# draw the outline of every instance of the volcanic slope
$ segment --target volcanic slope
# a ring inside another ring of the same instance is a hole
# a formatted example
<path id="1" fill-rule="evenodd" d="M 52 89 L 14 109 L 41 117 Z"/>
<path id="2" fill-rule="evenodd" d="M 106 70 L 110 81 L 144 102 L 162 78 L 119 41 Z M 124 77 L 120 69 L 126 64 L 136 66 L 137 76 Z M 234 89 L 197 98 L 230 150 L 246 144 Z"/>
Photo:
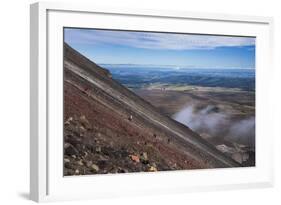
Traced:
<path id="1" fill-rule="evenodd" d="M 97 65 L 76 51 L 66 44 L 64 44 L 64 175 L 79 175 L 151 171 L 174 170 L 192 169 L 237 167 L 242 166 L 226 156 L 204 140 L 197 134 L 187 127 L 166 116 L 159 113 L 156 108 L 113 79 L 109 71 Z"/>

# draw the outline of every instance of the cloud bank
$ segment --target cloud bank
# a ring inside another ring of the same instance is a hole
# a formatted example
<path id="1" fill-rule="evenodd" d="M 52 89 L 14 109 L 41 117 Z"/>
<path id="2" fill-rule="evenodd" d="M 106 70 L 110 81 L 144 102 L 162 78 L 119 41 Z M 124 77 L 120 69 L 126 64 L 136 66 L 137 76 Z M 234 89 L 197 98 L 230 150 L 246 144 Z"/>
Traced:
<path id="1" fill-rule="evenodd" d="M 249 117 L 249 118 L 234 122 L 229 119 L 228 115 L 217 112 L 214 112 L 215 107 L 210 105 L 198 111 L 194 111 L 196 110 L 193 105 L 185 107 L 173 116 L 173 119 L 187 126 L 193 130 L 197 132 L 203 132 L 213 137 L 219 135 L 223 134 L 225 138 L 235 142 L 254 147 L 255 145 L 255 117 Z"/>
<path id="2" fill-rule="evenodd" d="M 90 45 L 95 44 L 108 44 L 138 48 L 151 49 L 158 49 L 181 50 L 193 50 L 197 49 L 206 50 L 213 49 L 221 47 L 230 47 L 255 46 L 255 38 L 249 37 L 235 37 L 225 36 L 203 35 L 179 34 L 158 33 L 144 32 L 115 31 L 106 30 L 84 29 L 76 29 L 66 28 L 65 31 L 65 41 L 70 44 L 76 43 L 77 44 L 86 44 Z"/>

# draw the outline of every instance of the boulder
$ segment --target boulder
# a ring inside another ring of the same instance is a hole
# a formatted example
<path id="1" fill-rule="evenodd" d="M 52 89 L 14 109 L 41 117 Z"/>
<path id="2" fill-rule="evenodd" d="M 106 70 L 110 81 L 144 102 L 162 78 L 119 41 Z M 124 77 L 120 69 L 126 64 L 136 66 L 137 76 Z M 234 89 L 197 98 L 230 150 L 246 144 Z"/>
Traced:
<path id="1" fill-rule="evenodd" d="M 97 172 L 99 171 L 99 166 L 95 164 L 93 164 L 91 165 L 92 171 Z"/>
<path id="2" fill-rule="evenodd" d="M 89 122 L 85 116 L 86 115 L 84 115 L 80 116 L 80 119 L 79 119 L 82 125 L 87 129 L 89 129 L 91 127 Z"/>
<path id="3" fill-rule="evenodd" d="M 79 153 L 77 149 L 72 145 L 69 143 L 65 143 L 64 148 L 64 153 L 69 156 L 76 155 Z"/>
<path id="4" fill-rule="evenodd" d="M 130 155 L 131 160 L 138 163 L 139 161 L 140 163 L 140 159 L 139 156 L 135 155 Z"/>

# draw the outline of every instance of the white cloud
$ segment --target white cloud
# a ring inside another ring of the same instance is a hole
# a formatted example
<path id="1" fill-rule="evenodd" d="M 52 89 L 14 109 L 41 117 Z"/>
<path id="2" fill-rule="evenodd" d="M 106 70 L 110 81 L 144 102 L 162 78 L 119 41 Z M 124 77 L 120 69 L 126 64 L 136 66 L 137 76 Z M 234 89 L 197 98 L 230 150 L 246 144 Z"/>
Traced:
<path id="1" fill-rule="evenodd" d="M 138 48 L 155 49 L 185 50 L 202 49 L 212 49 L 220 47 L 231 47 L 248 46 L 255 45 L 255 38 L 245 37 L 216 36 L 208 35 L 174 34 L 161 33 L 141 32 L 115 31 L 87 29 L 65 29 L 65 41 L 69 43 L 92 44 L 101 44 L 108 43 L 116 45 L 120 45 Z"/>

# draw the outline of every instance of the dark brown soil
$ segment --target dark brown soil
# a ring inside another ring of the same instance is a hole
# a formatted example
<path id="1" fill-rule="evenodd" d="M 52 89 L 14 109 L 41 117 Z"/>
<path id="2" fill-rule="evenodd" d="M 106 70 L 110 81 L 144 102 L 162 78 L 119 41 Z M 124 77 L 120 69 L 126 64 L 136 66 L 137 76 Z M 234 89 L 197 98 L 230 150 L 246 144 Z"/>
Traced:
<path id="1" fill-rule="evenodd" d="M 203 168 L 206 167 L 182 154 L 177 152 L 174 147 L 166 136 L 161 134 L 157 131 L 153 132 L 150 126 L 146 128 L 135 123 L 139 123 L 133 119 L 129 121 L 129 115 L 122 115 L 91 98 L 69 82 L 65 82 L 64 87 L 64 119 L 65 123 L 64 128 L 65 150 L 65 175 L 79 174 L 107 173 L 130 172 L 134 172 L 154 170 L 175 170 Z M 132 156 L 138 156 L 140 162 L 132 160 Z M 99 170 L 92 169 L 92 164 L 98 165 Z M 147 159 L 141 160 L 143 155 L 147 155 Z"/>

